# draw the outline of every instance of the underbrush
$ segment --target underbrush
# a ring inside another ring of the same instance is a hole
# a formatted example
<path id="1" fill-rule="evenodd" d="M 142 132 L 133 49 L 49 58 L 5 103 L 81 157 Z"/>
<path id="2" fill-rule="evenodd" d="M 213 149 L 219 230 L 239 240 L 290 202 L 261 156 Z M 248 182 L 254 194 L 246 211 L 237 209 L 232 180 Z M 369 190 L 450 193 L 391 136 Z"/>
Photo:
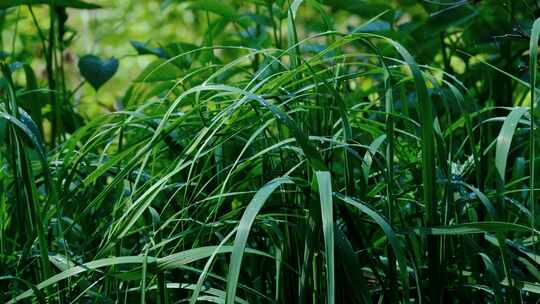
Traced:
<path id="1" fill-rule="evenodd" d="M 198 302 L 237 303 L 434 303 L 449 302 L 535 303 L 540 297 L 540 279 L 534 191 L 536 137 L 532 131 L 536 90 L 523 82 L 520 89 L 532 99 L 531 108 L 478 107 L 475 98 L 457 78 L 437 68 L 417 64 L 409 52 L 394 40 L 369 33 L 328 31 L 297 41 L 292 8 L 289 12 L 289 44 L 285 50 L 238 47 L 202 47 L 151 63 L 128 88 L 123 100 L 125 108 L 90 121 L 48 152 L 31 117 L 17 106 L 18 96 L 7 65 L 2 68 L 7 83 L 0 116 L 6 121 L 3 154 L 7 160 L 0 174 L 1 260 L 3 301 L 10 303 L 31 298 L 38 302 L 131 303 L 136 301 L 156 303 Z M 535 23 L 531 44 L 531 84 L 536 78 L 536 60 L 539 23 Z M 232 49 L 238 54 L 234 60 L 223 62 L 218 57 Z M 195 63 L 181 73 L 178 67 L 186 59 Z M 323 41 L 327 46 L 314 52 L 309 46 Z M 214 58 L 208 63 L 196 63 L 199 55 Z"/>

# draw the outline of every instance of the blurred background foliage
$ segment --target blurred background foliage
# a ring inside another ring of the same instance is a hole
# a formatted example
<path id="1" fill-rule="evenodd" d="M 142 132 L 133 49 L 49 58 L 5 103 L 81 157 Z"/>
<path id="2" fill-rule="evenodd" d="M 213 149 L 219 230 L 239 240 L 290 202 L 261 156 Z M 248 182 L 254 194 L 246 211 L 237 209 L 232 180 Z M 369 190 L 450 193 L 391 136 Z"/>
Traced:
<path id="1" fill-rule="evenodd" d="M 74 89 L 83 79 L 77 67 L 77 61 L 81 56 L 91 53 L 104 58 L 116 57 L 120 60 L 119 71 L 111 81 L 95 94 L 95 90 L 89 85 L 84 85 L 75 97 L 80 113 L 87 118 L 94 117 L 103 111 L 111 111 L 125 92 L 125 84 L 130 82 L 152 59 L 147 56 L 138 56 L 130 41 L 136 41 L 155 44 L 172 41 L 197 41 L 198 34 L 205 33 L 202 28 L 199 33 L 192 30 L 201 28 L 195 24 L 194 14 L 185 8 L 176 10 L 173 6 L 166 7 L 159 1 L 106 1 L 93 1 L 104 9 L 90 10 L 68 9 L 67 27 L 70 44 L 64 55 L 66 62 L 66 71 L 70 76 L 65 78 L 70 82 L 68 86 Z M 19 61 L 30 62 L 41 80 L 47 80 L 44 56 L 38 33 L 27 6 L 20 6 L 5 12 L 2 42 L 4 52 L 13 55 Z M 49 22 L 48 6 L 40 5 L 33 8 L 41 27 L 47 29 Z M 42 81 L 41 86 L 46 84 Z"/>
<path id="2" fill-rule="evenodd" d="M 64 57 L 67 89 L 74 93 L 71 102 L 76 110 L 87 120 L 104 112 L 121 108 L 121 99 L 127 89 L 126 84 L 134 80 L 143 68 L 154 60 L 155 54 L 139 56 L 134 46 L 145 47 L 162 53 L 166 47 L 169 55 L 182 50 L 211 44 L 248 46 L 253 48 L 282 47 L 287 37 L 285 33 L 287 1 L 189 1 L 173 0 L 161 1 L 102 0 L 91 2 L 102 7 L 97 9 L 67 9 Z M 507 1 L 495 0 L 458 1 L 384 0 L 335 0 L 322 2 L 332 20 L 325 20 L 314 10 L 300 9 L 298 23 L 299 37 L 305 37 L 309 34 L 334 29 L 345 31 L 368 31 L 388 36 L 412 50 L 418 62 L 441 67 L 459 77 L 481 101 L 498 105 L 526 104 L 526 92 L 516 91 L 516 83 L 504 74 L 492 69 L 486 69 L 484 61 L 527 81 L 527 48 L 532 22 L 540 11 L 536 0 Z M 35 23 L 32 18 L 29 6 L 13 6 L 1 12 L 2 35 L 0 41 L 2 53 L 13 61 L 28 62 L 37 74 L 40 88 L 46 86 L 46 71 L 43 46 Z M 78 58 L 91 53 L 99 57 L 119 59 L 119 71 L 98 93 L 87 83 L 78 88 L 83 79 L 77 67 Z M 32 5 L 37 21 L 43 32 L 49 25 L 49 11 L 47 5 Z M 380 17 L 365 28 L 357 28 L 360 24 L 383 13 Z M 172 43 L 185 43 L 184 48 L 170 49 Z M 234 58 L 234 52 L 230 52 L 223 60 Z M 320 50 L 322 46 L 313 45 L 313 51 Z"/>

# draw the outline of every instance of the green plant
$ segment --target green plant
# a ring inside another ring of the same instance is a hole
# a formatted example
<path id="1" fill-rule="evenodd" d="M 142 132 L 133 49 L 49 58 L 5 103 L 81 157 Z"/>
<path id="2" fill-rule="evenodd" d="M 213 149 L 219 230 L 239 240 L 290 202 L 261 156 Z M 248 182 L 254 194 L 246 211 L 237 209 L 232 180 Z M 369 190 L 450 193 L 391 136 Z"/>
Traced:
<path id="1" fill-rule="evenodd" d="M 530 79 L 524 80 L 485 61 L 476 62 L 488 72 L 501 74 L 513 87 L 510 97 L 530 94 L 530 105 L 507 107 L 486 103 L 479 96 L 487 87 L 468 88 L 469 77 L 454 77 L 447 57 L 441 66 L 419 64 L 399 39 L 369 30 L 390 19 L 381 2 L 371 1 L 378 14 L 348 32 L 339 31 L 328 8 L 343 8 L 343 2 L 294 1 L 289 4 L 282 1 L 254 1 L 244 6 L 235 2 L 191 1 L 186 7 L 205 20 L 204 37 L 199 45 L 182 42 L 156 46 L 131 42 L 137 53 L 153 60 L 130 85 L 122 99 L 123 109 L 97 117 L 71 133 L 46 153 L 39 129 L 17 103 L 27 88 L 17 88 L 9 66 L 3 63 L 3 134 L 7 144 L 0 150 L 5 161 L 0 174 L 0 259 L 3 300 L 10 303 L 32 298 L 39 302 L 117 302 L 310 303 L 534 303 L 540 299 L 538 240 L 535 183 L 536 70 L 540 22 L 534 22 L 529 39 Z M 82 57 L 99 64 L 80 63 L 82 73 L 97 90 L 112 74 L 101 69 L 108 64 L 93 57 Z M 302 14 L 321 20 L 322 31 L 300 34 L 310 26 L 302 21 Z M 244 39 L 227 44 L 229 27 L 243 32 Z M 474 10 L 474 4 L 456 4 L 457 9 Z M 443 33 L 440 53 L 448 55 Z M 91 74 L 108 76 L 93 81 Z M 252 15 L 237 13 L 249 9 Z"/>

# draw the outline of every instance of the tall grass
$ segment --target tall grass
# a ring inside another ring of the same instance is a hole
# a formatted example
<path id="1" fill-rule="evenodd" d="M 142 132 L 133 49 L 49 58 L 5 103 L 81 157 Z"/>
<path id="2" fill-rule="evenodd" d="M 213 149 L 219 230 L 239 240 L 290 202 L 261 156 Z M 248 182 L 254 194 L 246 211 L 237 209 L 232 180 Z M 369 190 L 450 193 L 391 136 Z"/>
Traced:
<path id="1" fill-rule="evenodd" d="M 18 109 L 16 92 L 7 65 L 3 66 L 5 85 L 1 116 L 7 123 L 0 194 L 2 301 L 9 303 L 32 299 L 38 302 L 154 303 L 201 302 L 224 303 L 456 303 L 534 303 L 540 299 L 535 202 L 535 91 L 537 42 L 540 25 L 535 23 L 531 40 L 531 108 L 475 108 L 475 99 L 456 78 L 436 68 L 417 64 L 412 54 L 394 40 L 368 33 L 328 31 L 300 39 L 295 26 L 295 13 L 302 1 L 294 1 L 288 12 L 288 48 L 259 50 L 236 46 L 237 58 L 228 62 L 196 63 L 180 78 L 170 66 L 176 61 L 212 53 L 218 56 L 234 47 L 216 46 L 199 48 L 150 65 L 129 88 L 124 99 L 126 110 L 111 113 L 93 120 L 46 153 L 37 128 L 26 113 Z M 323 43 L 326 48 L 316 53 L 308 51 L 310 43 Z M 494 159 L 487 169 L 481 169 L 480 162 Z M 487 127 L 500 130 L 486 139 Z"/>

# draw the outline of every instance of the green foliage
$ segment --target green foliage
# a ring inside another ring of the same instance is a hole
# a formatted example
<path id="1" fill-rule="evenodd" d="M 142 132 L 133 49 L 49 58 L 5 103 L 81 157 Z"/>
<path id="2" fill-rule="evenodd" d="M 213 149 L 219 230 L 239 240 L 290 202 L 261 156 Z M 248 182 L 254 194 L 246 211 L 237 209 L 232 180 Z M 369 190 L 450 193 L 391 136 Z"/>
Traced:
<path id="1" fill-rule="evenodd" d="M 540 9 L 536 1 L 316 1 L 240 1 L 162 1 L 91 1 L 5 1 L 0 4 L 0 47 L 2 75 L 0 89 L 0 302 L 75 303 L 432 303 L 537 303 L 540 299 L 540 271 L 537 180 L 538 170 L 538 103 L 536 83 Z"/>

